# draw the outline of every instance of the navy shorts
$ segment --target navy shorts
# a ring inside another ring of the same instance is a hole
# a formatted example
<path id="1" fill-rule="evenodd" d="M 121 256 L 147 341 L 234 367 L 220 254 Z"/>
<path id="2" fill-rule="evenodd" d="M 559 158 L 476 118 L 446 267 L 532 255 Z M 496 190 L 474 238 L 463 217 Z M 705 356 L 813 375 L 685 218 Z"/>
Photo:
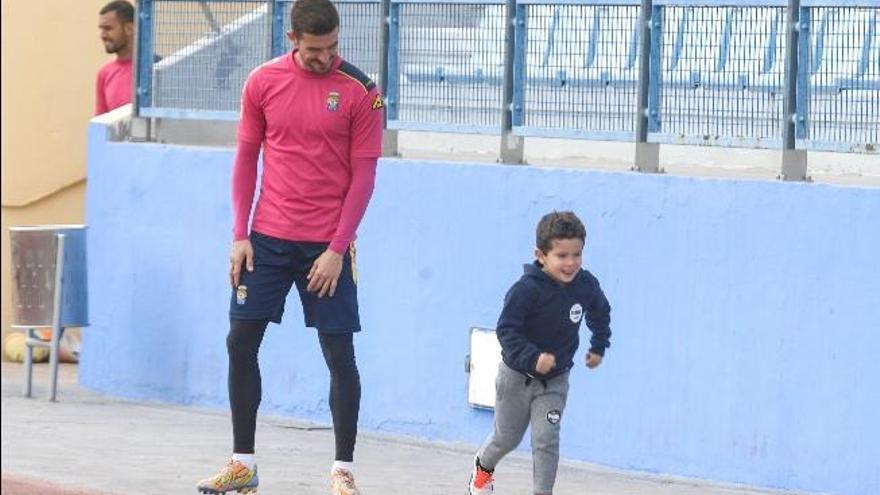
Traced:
<path id="1" fill-rule="evenodd" d="M 323 333 L 347 333 L 360 331 L 356 282 L 355 254 L 353 244 L 344 256 L 343 265 L 334 295 L 318 298 L 316 294 L 306 290 L 308 283 L 306 277 L 314 262 L 328 248 L 328 243 L 289 241 L 272 237 L 253 231 L 249 237 L 254 250 L 254 271 L 250 272 L 243 266 L 238 287 L 232 290 L 230 308 L 230 319 L 265 319 L 277 323 L 281 322 L 286 298 L 293 284 L 297 287 L 302 305 L 306 327 L 316 328 Z"/>

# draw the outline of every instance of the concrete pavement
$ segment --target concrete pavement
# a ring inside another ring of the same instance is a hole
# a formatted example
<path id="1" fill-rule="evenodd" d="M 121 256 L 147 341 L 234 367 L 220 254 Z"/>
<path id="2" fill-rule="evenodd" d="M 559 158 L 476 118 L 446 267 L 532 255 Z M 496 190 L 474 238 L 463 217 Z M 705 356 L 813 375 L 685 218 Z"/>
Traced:
<path id="1" fill-rule="evenodd" d="M 127 401 L 97 394 L 77 386 L 75 365 L 63 365 L 57 403 L 48 402 L 47 365 L 37 365 L 33 399 L 21 397 L 22 364 L 2 363 L 2 452 L 3 494 L 114 495 L 195 494 L 195 482 L 219 468 L 229 454 L 231 431 L 227 412 L 157 403 Z M 439 495 L 464 494 L 475 445 L 427 442 L 385 434 L 362 432 L 358 438 L 356 478 L 364 495 Z M 332 431 L 327 427 L 279 417 L 262 417 L 258 423 L 257 442 L 262 494 L 326 495 L 333 442 Z M 563 461 L 556 486 L 556 495 L 762 495 L 790 493 L 685 479 L 618 471 L 581 462 Z M 515 453 L 503 461 L 496 471 L 498 495 L 527 495 L 531 493 L 531 458 L 525 453 Z"/>

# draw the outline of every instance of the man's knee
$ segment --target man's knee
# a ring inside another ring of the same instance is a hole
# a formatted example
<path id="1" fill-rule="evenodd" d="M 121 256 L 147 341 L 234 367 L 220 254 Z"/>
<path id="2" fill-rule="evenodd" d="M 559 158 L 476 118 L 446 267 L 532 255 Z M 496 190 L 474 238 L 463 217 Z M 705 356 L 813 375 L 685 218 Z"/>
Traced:
<path id="1" fill-rule="evenodd" d="M 230 319 L 230 330 L 227 336 L 226 342 L 228 354 L 231 358 L 248 356 L 256 354 L 259 347 L 268 322 L 265 320 L 254 320 Z"/>
<path id="2" fill-rule="evenodd" d="M 319 334 L 319 338 L 326 363 L 332 375 L 343 377 L 358 377 L 358 371 L 355 358 L 353 343 L 353 336 L 350 334 Z"/>

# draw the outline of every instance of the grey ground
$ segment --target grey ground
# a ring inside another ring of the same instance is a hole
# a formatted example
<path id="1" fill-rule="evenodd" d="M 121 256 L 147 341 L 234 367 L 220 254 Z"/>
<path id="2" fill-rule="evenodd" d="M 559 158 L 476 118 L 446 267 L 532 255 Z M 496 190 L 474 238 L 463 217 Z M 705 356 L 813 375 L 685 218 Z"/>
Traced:
<path id="1" fill-rule="evenodd" d="M 156 403 L 132 402 L 97 394 L 76 385 L 76 365 L 63 365 L 57 403 L 47 402 L 47 365 L 37 365 L 34 398 L 24 399 L 21 394 L 23 368 L 20 364 L 2 363 L 2 466 L 4 493 L 71 493 L 38 488 L 39 483 L 75 490 L 75 494 L 195 494 L 194 482 L 218 469 L 228 452 L 231 436 L 228 415 L 217 411 Z M 463 494 L 475 445 L 426 442 L 363 431 L 358 440 L 356 476 L 363 495 Z M 288 418 L 263 417 L 258 425 L 257 442 L 262 494 L 327 495 L 329 462 L 332 458 L 332 432 L 320 425 L 313 425 Z M 565 461 L 561 467 L 556 495 L 755 495 L 781 492 L 678 478 L 617 471 L 585 463 Z M 505 459 L 497 471 L 496 495 L 529 495 L 531 486 L 531 460 L 525 453 L 517 453 Z M 23 486 L 33 486 L 32 491 L 12 491 L 13 482 Z"/>

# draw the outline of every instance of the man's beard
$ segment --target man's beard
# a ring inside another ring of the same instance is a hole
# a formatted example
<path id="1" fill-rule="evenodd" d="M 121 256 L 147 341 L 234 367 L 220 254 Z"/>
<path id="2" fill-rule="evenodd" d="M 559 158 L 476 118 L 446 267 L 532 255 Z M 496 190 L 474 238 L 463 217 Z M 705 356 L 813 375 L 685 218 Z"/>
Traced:
<path id="1" fill-rule="evenodd" d="M 115 43 L 110 43 L 112 44 L 105 44 L 105 50 L 107 54 L 114 54 L 120 51 L 122 47 Z"/>
<path id="2" fill-rule="evenodd" d="M 317 61 L 309 63 L 307 65 L 311 72 L 318 74 L 324 74 L 329 72 L 332 67 L 333 63 L 333 59 L 331 59 L 329 63 L 325 65 Z"/>

